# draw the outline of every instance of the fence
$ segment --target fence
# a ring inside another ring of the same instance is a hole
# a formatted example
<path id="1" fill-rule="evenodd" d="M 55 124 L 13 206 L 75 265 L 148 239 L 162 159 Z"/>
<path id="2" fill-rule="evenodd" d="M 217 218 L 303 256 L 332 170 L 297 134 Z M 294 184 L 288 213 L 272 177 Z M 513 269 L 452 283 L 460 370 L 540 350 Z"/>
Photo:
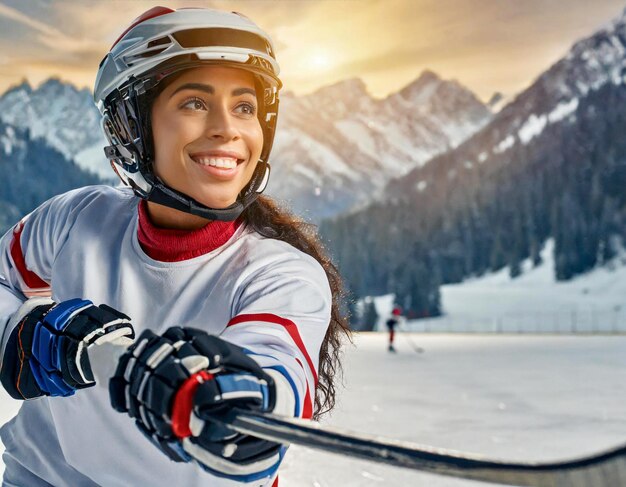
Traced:
<path id="1" fill-rule="evenodd" d="M 520 313 L 485 314 L 480 316 L 458 315 L 445 315 L 441 317 L 407 321 L 405 325 L 408 330 L 416 332 L 435 333 L 527 333 L 574 334 L 578 333 L 591 334 L 609 334 L 626 333 L 626 306 L 616 306 L 610 309 L 595 307 L 584 309 L 531 311 Z M 379 323 L 379 330 L 385 330 L 384 324 Z"/>

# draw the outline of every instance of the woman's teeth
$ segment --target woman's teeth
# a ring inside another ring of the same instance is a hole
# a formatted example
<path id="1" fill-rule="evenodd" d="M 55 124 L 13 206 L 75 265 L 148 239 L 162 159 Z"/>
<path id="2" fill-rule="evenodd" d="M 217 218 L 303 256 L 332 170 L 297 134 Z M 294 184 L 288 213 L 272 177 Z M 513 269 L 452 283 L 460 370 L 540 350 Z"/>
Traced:
<path id="1" fill-rule="evenodd" d="M 198 158 L 193 160 L 202 165 L 207 165 L 220 168 L 230 169 L 234 169 L 237 165 L 237 160 L 232 158 Z"/>

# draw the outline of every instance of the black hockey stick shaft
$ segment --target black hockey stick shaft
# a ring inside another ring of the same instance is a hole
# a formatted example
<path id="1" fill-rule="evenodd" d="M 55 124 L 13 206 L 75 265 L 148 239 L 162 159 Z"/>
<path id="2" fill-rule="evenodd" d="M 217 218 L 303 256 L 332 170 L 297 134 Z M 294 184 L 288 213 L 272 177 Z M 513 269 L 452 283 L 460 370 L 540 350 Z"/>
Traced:
<path id="1" fill-rule="evenodd" d="M 322 426 L 315 422 L 232 408 L 230 412 L 220 417 L 220 421 L 240 432 L 273 441 L 284 443 L 292 443 L 324 451 L 430 473 L 499 484 L 535 487 L 611 487 L 626 486 L 626 445 L 589 456 L 566 461 L 545 463 L 513 463 L 500 460 L 491 460 L 485 457 L 394 440 Z M 94 362 L 92 367 L 99 381 L 111 375 L 104 369 L 96 373 L 102 365 Z M 111 345 L 115 349 L 125 350 L 123 347 Z M 110 363 L 110 356 L 103 362 Z"/>
<path id="2" fill-rule="evenodd" d="M 263 413 L 235 409 L 220 419 L 239 432 L 278 442 L 296 444 L 324 451 L 436 474 L 493 483 L 520 486 L 545 487 L 612 487 L 626 485 L 626 446 L 621 447 L 595 455 L 561 462 L 541 463 L 514 463 L 498 460 L 490 460 L 481 456 L 386 439 L 379 437 L 332 429 L 311 421 L 289 418 Z"/>
<path id="3" fill-rule="evenodd" d="M 414 352 L 419 353 L 423 353 L 424 349 L 415 344 L 415 342 L 405 333 L 407 332 L 402 332 L 401 334 L 402 336 L 407 342 L 413 350 Z"/>
<path id="4" fill-rule="evenodd" d="M 412 339 L 408 334 L 409 330 L 406 327 L 406 320 L 403 316 L 403 324 L 399 326 L 401 333 L 399 333 L 408 343 L 413 350 L 417 353 L 423 353 L 424 349 L 415 344 L 415 343 Z"/>

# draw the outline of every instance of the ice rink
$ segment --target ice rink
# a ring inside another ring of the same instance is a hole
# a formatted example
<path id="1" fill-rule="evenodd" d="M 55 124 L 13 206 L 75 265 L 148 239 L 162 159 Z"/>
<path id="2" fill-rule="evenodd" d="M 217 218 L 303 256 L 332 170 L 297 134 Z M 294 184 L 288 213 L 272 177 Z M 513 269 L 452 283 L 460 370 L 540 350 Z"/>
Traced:
<path id="1" fill-rule="evenodd" d="M 325 423 L 361 432 L 437 446 L 513 459 L 547 460 L 588 453 L 626 442 L 626 336 L 438 335 L 398 335 L 397 341 L 398 354 L 387 353 L 385 334 L 363 334 L 356 337 L 355 346 L 345 349 L 345 388 L 340 388 L 339 407 Z M 281 487 L 400 486 L 453 487 L 487 485 L 404 470 L 292 446 L 281 469 Z M 15 413 L 18 403 L 3 395 L 0 403 L 3 423 Z M 425 349 L 424 353 L 416 353 L 410 346 L 409 339 Z"/>
<path id="2" fill-rule="evenodd" d="M 436 446 L 485 454 L 509 459 L 532 460 L 557 459 L 568 456 L 585 454 L 626 442 L 626 336 L 432 335 L 411 335 L 410 339 L 426 351 L 421 354 L 413 352 L 406 336 L 397 336 L 398 355 L 386 352 L 385 334 L 363 334 L 356 339 L 356 347 L 348 351 L 345 361 L 345 389 L 341 391 L 339 408 L 326 423 L 358 431 Z M 489 485 L 420 473 L 313 451 L 292 445 L 281 470 L 281 485 L 286 487 L 385 486 L 451 487 Z"/>

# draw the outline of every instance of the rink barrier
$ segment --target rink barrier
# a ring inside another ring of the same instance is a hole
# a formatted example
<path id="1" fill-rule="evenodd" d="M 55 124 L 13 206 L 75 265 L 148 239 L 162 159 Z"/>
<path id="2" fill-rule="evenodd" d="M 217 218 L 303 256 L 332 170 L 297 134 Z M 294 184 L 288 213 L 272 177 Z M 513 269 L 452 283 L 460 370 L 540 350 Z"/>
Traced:
<path id="1" fill-rule="evenodd" d="M 547 310 L 531 311 L 523 313 L 506 313 L 489 316 L 456 316 L 444 315 L 439 317 L 414 320 L 408 320 L 403 327 L 406 331 L 428 333 L 477 333 L 500 334 L 581 334 L 626 334 L 626 307 L 618 306 L 608 310 L 595 307 L 585 309 L 565 310 Z M 379 319 L 377 330 L 386 331 L 384 320 Z"/>

